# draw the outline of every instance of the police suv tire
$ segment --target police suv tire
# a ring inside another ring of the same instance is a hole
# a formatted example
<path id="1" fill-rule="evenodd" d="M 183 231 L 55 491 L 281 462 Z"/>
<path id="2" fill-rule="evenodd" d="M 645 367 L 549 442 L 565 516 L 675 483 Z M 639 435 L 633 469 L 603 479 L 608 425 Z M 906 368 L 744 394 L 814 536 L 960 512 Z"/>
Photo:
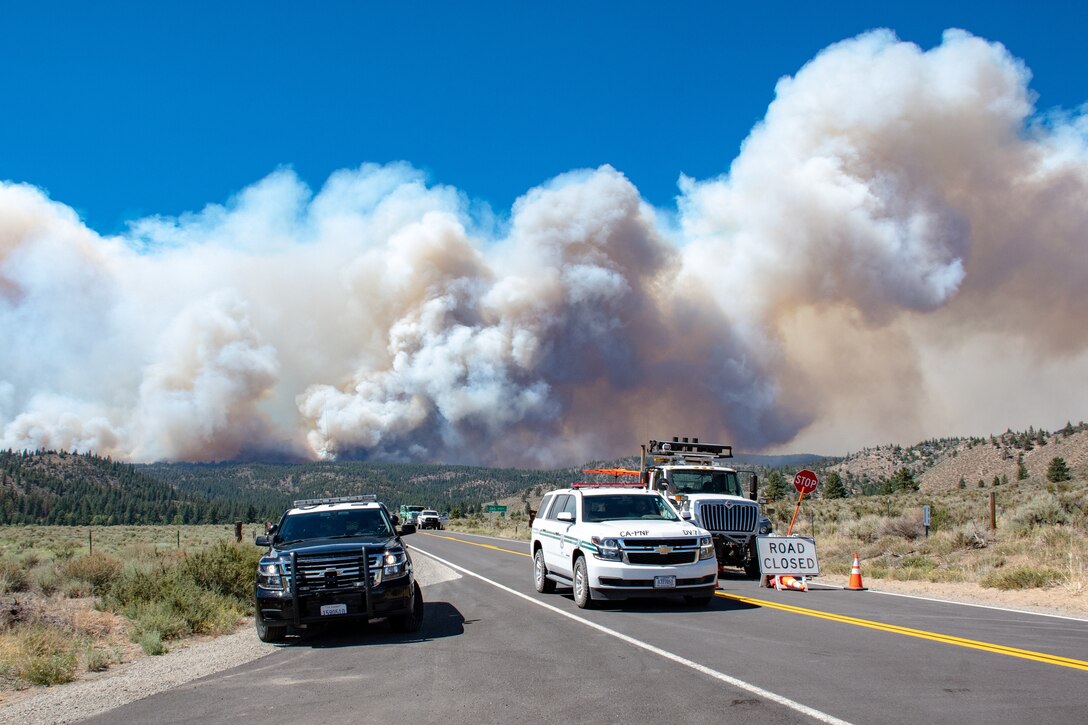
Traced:
<path id="1" fill-rule="evenodd" d="M 413 599 L 411 608 L 408 613 L 394 616 L 388 619 L 390 627 L 395 633 L 402 634 L 407 634 L 419 631 L 422 625 L 424 610 L 424 604 L 421 586 L 415 581 Z"/>
<path id="2" fill-rule="evenodd" d="M 276 643 L 284 640 L 286 633 L 286 627 L 280 626 L 270 626 L 258 617 L 255 620 L 257 635 L 260 641 L 267 643 Z"/>
<path id="3" fill-rule="evenodd" d="M 590 588 L 587 565 L 584 557 L 580 556 L 575 560 L 573 576 L 574 601 L 579 608 L 586 609 L 592 608 L 594 604 Z"/>
<path id="4" fill-rule="evenodd" d="M 542 549 L 538 548 L 534 554 L 534 582 L 535 590 L 539 593 L 553 593 L 556 587 L 556 583 L 547 577 L 547 570 L 544 561 Z"/>

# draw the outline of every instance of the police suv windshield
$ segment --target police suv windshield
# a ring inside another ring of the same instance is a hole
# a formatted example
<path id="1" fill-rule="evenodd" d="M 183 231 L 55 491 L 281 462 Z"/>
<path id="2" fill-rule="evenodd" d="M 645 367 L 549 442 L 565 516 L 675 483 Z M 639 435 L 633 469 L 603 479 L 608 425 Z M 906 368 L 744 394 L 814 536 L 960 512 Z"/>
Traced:
<path id="1" fill-rule="evenodd" d="M 275 537 L 282 542 L 288 542 L 321 538 L 377 537 L 387 538 L 393 536 L 393 531 L 388 519 L 379 508 L 351 508 L 335 510 L 324 510 L 287 515 Z"/>
<path id="2" fill-rule="evenodd" d="M 672 469 L 668 475 L 670 489 L 676 493 L 710 493 L 739 496 L 743 496 L 737 475 L 734 471 L 682 470 Z"/>
<path id="3" fill-rule="evenodd" d="M 680 520 L 675 512 L 661 496 L 624 494 L 587 496 L 583 498 L 584 520 L 590 522 L 639 519 L 644 520 L 662 520 L 675 521 Z"/>

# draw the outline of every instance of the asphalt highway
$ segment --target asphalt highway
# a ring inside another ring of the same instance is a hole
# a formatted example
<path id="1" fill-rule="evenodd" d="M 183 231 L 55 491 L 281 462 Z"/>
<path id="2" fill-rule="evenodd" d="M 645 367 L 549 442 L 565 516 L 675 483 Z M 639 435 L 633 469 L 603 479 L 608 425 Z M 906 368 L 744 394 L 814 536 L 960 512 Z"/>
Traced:
<path id="1" fill-rule="evenodd" d="M 546 723 L 736 722 L 753 723 L 1062 723 L 1085 722 L 1088 714 L 1088 621 L 881 594 L 815 587 L 807 592 L 764 590 L 755 582 L 725 577 L 711 606 L 694 610 L 679 599 L 644 600 L 579 611 L 566 588 L 545 596 L 533 591 L 528 543 L 442 531 L 417 533 L 408 538 L 424 589 L 426 613 L 422 631 L 412 636 L 393 635 L 382 622 L 291 638 L 268 657 L 107 712 L 86 722 L 210 723 L 279 722 Z"/>

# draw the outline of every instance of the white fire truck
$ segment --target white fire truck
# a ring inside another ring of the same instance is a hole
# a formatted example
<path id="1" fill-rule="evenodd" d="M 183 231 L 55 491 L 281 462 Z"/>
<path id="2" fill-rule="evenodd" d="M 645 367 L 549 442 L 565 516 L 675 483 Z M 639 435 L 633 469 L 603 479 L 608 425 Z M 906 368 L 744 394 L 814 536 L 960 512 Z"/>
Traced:
<path id="1" fill-rule="evenodd" d="M 663 493 L 674 502 L 682 517 L 712 533 L 719 569 L 726 567 L 742 568 L 747 577 L 758 578 L 760 574 L 755 537 L 771 533 L 772 521 L 759 509 L 757 477 L 753 471 L 740 471 L 725 464 L 732 456 L 732 447 L 728 445 L 700 443 L 698 438 L 673 438 L 669 441 L 652 440 L 642 449 L 641 480 L 647 488 Z M 739 473 L 748 479 L 747 491 L 742 486 Z"/>

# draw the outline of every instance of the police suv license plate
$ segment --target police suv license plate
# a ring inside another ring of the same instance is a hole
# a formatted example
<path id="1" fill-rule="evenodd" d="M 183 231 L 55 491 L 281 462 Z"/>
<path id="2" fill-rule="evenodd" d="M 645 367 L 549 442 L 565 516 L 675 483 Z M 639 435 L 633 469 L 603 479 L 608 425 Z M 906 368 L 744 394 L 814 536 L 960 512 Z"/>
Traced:
<path id="1" fill-rule="evenodd" d="M 654 576 L 654 589 L 675 588 L 676 584 L 676 578 L 673 574 L 669 576 Z"/>
<path id="2" fill-rule="evenodd" d="M 320 613 L 322 616 L 347 614 L 347 605 L 342 603 L 336 604 L 321 605 L 320 609 Z"/>

